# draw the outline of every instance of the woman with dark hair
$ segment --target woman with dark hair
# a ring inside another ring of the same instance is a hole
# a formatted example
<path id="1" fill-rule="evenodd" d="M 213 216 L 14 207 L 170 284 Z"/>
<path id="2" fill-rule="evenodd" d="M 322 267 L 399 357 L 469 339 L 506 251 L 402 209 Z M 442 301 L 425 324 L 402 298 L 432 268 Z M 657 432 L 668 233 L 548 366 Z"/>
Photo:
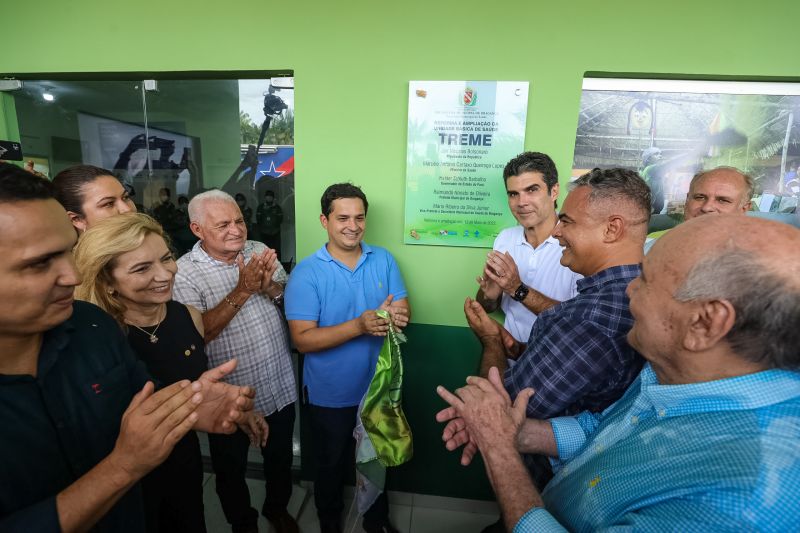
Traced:
<path id="1" fill-rule="evenodd" d="M 67 212 L 73 224 L 78 232 L 83 232 L 98 221 L 113 215 L 128 212 L 136 212 L 137 209 L 123 184 L 108 170 L 90 165 L 76 165 L 63 170 L 57 174 L 53 180 L 55 198 L 60 202 Z"/>

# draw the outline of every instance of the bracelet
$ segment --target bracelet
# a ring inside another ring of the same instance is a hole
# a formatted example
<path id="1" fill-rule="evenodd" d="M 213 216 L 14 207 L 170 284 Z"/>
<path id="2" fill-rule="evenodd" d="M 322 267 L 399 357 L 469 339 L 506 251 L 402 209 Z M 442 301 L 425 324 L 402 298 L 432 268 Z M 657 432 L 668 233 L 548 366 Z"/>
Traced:
<path id="1" fill-rule="evenodd" d="M 225 295 L 224 300 L 225 302 L 232 307 L 237 311 L 241 310 L 242 306 L 242 305 L 237 304 L 226 296 Z"/>
<path id="2" fill-rule="evenodd" d="M 282 300 L 284 293 L 284 291 L 281 291 L 279 294 L 274 297 L 271 298 L 272 302 L 276 304 L 280 303 L 281 299 Z"/>

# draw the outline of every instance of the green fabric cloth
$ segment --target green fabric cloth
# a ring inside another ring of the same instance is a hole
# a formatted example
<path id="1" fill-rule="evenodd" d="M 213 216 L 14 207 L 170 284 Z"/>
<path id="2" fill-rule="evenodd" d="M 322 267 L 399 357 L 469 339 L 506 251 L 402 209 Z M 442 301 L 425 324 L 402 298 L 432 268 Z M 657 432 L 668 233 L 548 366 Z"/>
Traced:
<path id="1" fill-rule="evenodd" d="M 379 355 L 374 376 L 366 393 L 361 402 L 355 431 L 356 445 L 357 500 L 359 513 L 363 514 L 370 508 L 380 494 L 384 491 L 387 467 L 400 465 L 410 460 L 413 455 L 413 443 L 411 430 L 402 409 L 401 402 L 403 367 L 399 344 L 406 340 L 403 334 L 390 328 Z M 377 310 L 379 316 L 390 319 L 389 312 L 382 310 Z"/>
<path id="2" fill-rule="evenodd" d="M 411 430 L 402 409 L 401 402 L 403 371 L 400 343 L 405 341 L 404 335 L 390 328 L 379 354 L 375 372 L 363 402 L 361 412 L 361 420 L 381 464 L 385 466 L 398 466 L 410 460 L 413 455 L 413 443 Z M 377 310 L 378 316 L 389 319 L 389 313 L 383 310 Z"/>
<path id="3" fill-rule="evenodd" d="M 669 229 L 664 229 L 666 230 L 662 230 L 649 233 L 647 236 L 648 239 L 657 239 L 659 238 L 669 231 Z"/>

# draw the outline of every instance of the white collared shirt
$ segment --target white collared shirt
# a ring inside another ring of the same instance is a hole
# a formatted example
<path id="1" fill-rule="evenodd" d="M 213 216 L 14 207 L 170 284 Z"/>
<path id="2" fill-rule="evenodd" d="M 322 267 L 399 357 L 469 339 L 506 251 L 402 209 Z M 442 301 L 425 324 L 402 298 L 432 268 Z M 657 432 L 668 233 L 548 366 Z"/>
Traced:
<path id="1" fill-rule="evenodd" d="M 526 241 L 524 228 L 519 225 L 502 230 L 495 240 L 493 247 L 496 251 L 509 253 L 516 263 L 522 282 L 552 299 L 563 301 L 573 298 L 577 293 L 576 282 L 583 277 L 560 264 L 562 248 L 554 237 L 549 236 L 535 248 Z M 502 293 L 501 307 L 506 316 L 504 326 L 518 341 L 527 343 L 532 326 L 537 316 L 521 303 L 514 301 L 509 295 Z"/>

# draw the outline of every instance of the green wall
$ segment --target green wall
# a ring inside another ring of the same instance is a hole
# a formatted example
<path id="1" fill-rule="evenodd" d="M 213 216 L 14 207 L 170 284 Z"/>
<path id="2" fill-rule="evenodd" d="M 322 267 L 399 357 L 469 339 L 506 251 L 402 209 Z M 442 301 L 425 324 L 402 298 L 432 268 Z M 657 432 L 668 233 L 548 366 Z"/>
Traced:
<path id="1" fill-rule="evenodd" d="M 722 0 L 656 2 L 615 0 L 558 2 L 530 0 L 513 2 L 441 1 L 370 2 L 359 0 L 342 3 L 304 0 L 217 2 L 202 0 L 141 1 L 127 4 L 96 0 L 69 3 L 44 0 L 15 3 L 13 11 L 4 11 L 0 50 L 0 72 L 130 72 L 294 69 L 296 80 L 296 172 L 298 257 L 310 255 L 326 238 L 318 223 L 318 199 L 326 184 L 347 179 L 363 186 L 370 200 L 368 241 L 388 248 L 397 258 L 409 286 L 415 324 L 410 330 L 406 395 L 417 425 L 417 460 L 398 474 L 410 487 L 433 493 L 486 495 L 486 487 L 476 473 L 473 484 L 462 484 L 456 456 L 445 458 L 429 418 L 440 404 L 430 388 L 438 381 L 456 384 L 475 365 L 477 348 L 465 326 L 461 309 L 464 297 L 475 293 L 474 278 L 480 270 L 486 250 L 402 245 L 407 97 L 408 80 L 526 80 L 531 82 L 526 147 L 550 153 L 565 177 L 570 168 L 582 77 L 586 71 L 747 78 L 763 76 L 797 80 L 800 75 L 799 2 L 792 0 L 737 3 Z"/>
<path id="2" fill-rule="evenodd" d="M 16 113 L 15 100 L 11 94 L 4 93 L 0 93 L 0 139 L 15 141 L 19 141 L 19 135 L 18 126 L 16 118 Z"/>

